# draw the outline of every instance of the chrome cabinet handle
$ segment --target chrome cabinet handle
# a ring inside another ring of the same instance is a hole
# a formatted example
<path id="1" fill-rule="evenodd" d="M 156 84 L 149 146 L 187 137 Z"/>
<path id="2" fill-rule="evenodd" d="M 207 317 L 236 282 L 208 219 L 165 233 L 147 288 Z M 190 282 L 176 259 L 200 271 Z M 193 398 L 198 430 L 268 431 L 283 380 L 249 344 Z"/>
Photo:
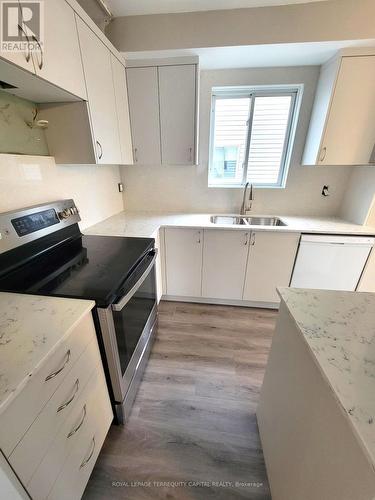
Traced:
<path id="1" fill-rule="evenodd" d="M 81 463 L 79 468 L 81 469 L 87 465 L 87 464 L 90 460 L 91 459 L 95 449 L 96 444 L 95 441 L 95 435 L 92 439 L 92 448 L 90 453 L 87 459 L 86 459 Z"/>
<path id="2" fill-rule="evenodd" d="M 40 50 L 40 61 L 38 61 L 38 66 L 40 70 L 43 68 L 44 60 L 43 55 L 43 51 L 41 45 L 39 41 L 35 36 L 36 35 L 32 35 L 32 38 L 34 42 L 36 42 Z"/>
<path id="3" fill-rule="evenodd" d="M 66 354 L 66 359 L 62 367 L 57 370 L 54 372 L 53 372 L 45 378 L 45 381 L 48 381 L 53 378 L 57 376 L 65 367 L 69 361 L 70 359 L 71 353 L 70 349 L 69 349 Z"/>
<path id="4" fill-rule="evenodd" d="M 75 386 L 75 390 L 73 394 L 69 399 L 69 400 L 59 406 L 57 410 L 57 413 L 61 411 L 71 404 L 71 403 L 74 399 L 79 389 L 79 379 L 77 379 L 74 385 Z"/>
<path id="5" fill-rule="evenodd" d="M 187 161 L 192 162 L 192 147 L 190 147 L 189 150 L 189 160 Z"/>
<path id="6" fill-rule="evenodd" d="M 244 245 L 246 246 L 248 245 L 248 241 L 249 233 L 245 233 L 245 240 Z"/>
<path id="7" fill-rule="evenodd" d="M 250 241 L 250 245 L 253 246 L 255 245 L 255 233 L 253 232 L 252 231 Z"/>
<path id="8" fill-rule="evenodd" d="M 67 436 L 67 438 L 69 438 L 75 434 L 82 426 L 85 420 L 87 412 L 86 407 L 86 403 L 83 408 L 83 416 L 80 422 L 77 427 L 71 430 Z"/>
<path id="9" fill-rule="evenodd" d="M 25 55 L 26 62 L 29 62 L 31 57 L 30 44 L 29 38 L 22 26 L 19 24 L 18 23 L 18 28 L 24 35 L 27 41 L 27 52 Z"/>
<path id="10" fill-rule="evenodd" d="M 137 148 L 134 148 L 134 162 L 137 163 L 138 163 Z"/>
<path id="11" fill-rule="evenodd" d="M 201 242 L 201 231 L 198 231 L 198 236 L 197 243 L 200 244 Z"/>
<path id="12" fill-rule="evenodd" d="M 323 147 L 321 151 L 320 161 L 323 161 L 324 160 L 326 156 L 327 148 L 325 147 Z"/>
<path id="13" fill-rule="evenodd" d="M 101 159 L 102 159 L 103 153 L 103 149 L 101 143 L 97 140 L 96 139 L 96 143 L 100 150 L 99 155 L 98 153 L 98 158 Z"/>

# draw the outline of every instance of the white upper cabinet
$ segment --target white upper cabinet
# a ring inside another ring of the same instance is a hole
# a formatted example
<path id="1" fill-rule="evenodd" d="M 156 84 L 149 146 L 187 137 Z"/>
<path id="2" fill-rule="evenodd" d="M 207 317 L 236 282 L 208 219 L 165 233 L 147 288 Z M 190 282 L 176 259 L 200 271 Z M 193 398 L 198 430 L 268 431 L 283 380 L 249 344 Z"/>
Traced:
<path id="1" fill-rule="evenodd" d="M 166 294 L 172 296 L 201 297 L 202 263 L 203 230 L 199 229 L 179 228 L 165 228 L 165 246 L 166 268 Z"/>
<path id="2" fill-rule="evenodd" d="M 131 134 L 129 112 L 125 66 L 111 53 L 111 58 L 113 77 L 118 123 L 122 164 L 133 164 L 133 156 Z"/>
<path id="3" fill-rule="evenodd" d="M 0 56 L 18 66 L 38 75 L 47 81 L 80 98 L 86 99 L 86 90 L 74 11 L 65 0 L 45 0 L 43 4 L 44 14 L 43 33 L 43 39 L 38 39 L 38 33 L 34 34 L 28 27 L 27 23 L 19 22 L 22 18 L 22 13 L 20 9 L 18 15 L 9 15 L 9 21 L 15 25 L 9 28 L 22 32 L 33 47 L 32 51 L 27 49 L 23 52 L 9 52 L 1 51 Z"/>
<path id="4" fill-rule="evenodd" d="M 134 155 L 134 163 L 146 165 L 151 164 L 156 165 L 161 163 L 160 127 L 157 67 L 141 67 L 139 68 L 126 68 L 127 76 L 129 103 Z"/>
<path id="5" fill-rule="evenodd" d="M 1 43 L 0 45 L 0 56 L 14 64 L 31 72 L 35 73 L 34 63 L 31 50 L 27 48 L 23 51 L 4 51 Z M 14 4 L 13 6 L 13 10 L 11 14 L 8 10 L 8 17 L 7 34 L 12 35 L 12 36 L 17 33 L 24 41 L 28 40 L 27 28 L 22 21 L 22 15 L 21 8 L 19 5 L 17 15 L 14 9 Z M 0 22 L 4 22 L 2 18 Z M 4 29 L 5 25 L 1 28 Z"/>
<path id="6" fill-rule="evenodd" d="M 262 231 L 254 231 L 251 236 L 243 299 L 247 301 L 270 303 L 280 302 L 275 288 L 289 286 L 291 276 L 300 237 L 300 233 L 282 233 Z"/>
<path id="7" fill-rule="evenodd" d="M 197 80 L 197 64 L 173 64 L 167 63 L 163 60 L 164 64 L 150 66 L 138 61 L 132 62 L 135 66 L 127 67 L 128 92 L 134 153 L 134 163 L 140 164 L 169 165 L 191 165 L 196 163 Z"/>
<path id="8" fill-rule="evenodd" d="M 195 104 L 196 100 L 196 65 L 181 65 L 177 66 L 161 66 L 158 68 L 161 134 L 161 149 L 162 163 L 169 165 L 191 165 L 195 163 L 195 138 L 196 108 Z"/>
<path id="9" fill-rule="evenodd" d="M 92 129 L 96 152 L 97 163 L 106 164 L 121 164 L 122 161 L 116 109 L 116 103 L 112 73 L 111 56 L 110 51 L 85 23 L 77 16 L 76 17 L 87 90 Z"/>
<path id="10" fill-rule="evenodd" d="M 74 11 L 64 0 L 48 0 L 44 2 L 44 41 L 43 46 L 40 51 L 33 52 L 36 74 L 64 89 L 81 98 L 86 99 L 86 92 L 84 76 Z"/>
<path id="11" fill-rule="evenodd" d="M 233 300 L 242 300 L 250 235 L 250 231 L 230 230 L 213 230 L 204 230 L 203 270 L 202 281 L 202 297 L 211 298 Z"/>
<path id="12" fill-rule="evenodd" d="M 362 165 L 375 164 L 375 49 L 368 49 L 364 53 L 362 49 L 350 55 L 342 54 L 322 67 L 321 73 L 316 95 L 302 163 L 306 165 Z"/>

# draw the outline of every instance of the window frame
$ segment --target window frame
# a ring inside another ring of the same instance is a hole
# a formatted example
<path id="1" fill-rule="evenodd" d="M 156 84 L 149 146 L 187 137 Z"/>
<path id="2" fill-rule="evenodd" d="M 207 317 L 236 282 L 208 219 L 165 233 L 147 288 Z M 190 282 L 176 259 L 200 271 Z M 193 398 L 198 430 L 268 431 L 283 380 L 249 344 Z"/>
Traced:
<path id="1" fill-rule="evenodd" d="M 285 188 L 295 136 L 301 103 L 303 90 L 303 84 L 296 84 L 292 85 L 281 85 L 276 86 L 270 85 L 253 86 L 217 87 L 212 87 L 211 100 L 210 127 L 208 169 L 208 188 L 243 188 L 247 181 L 248 164 L 251 139 L 252 126 L 253 121 L 255 102 L 255 97 L 287 96 L 291 96 L 292 100 L 290 106 L 286 134 L 280 165 L 277 182 L 275 183 L 252 183 L 254 187 L 261 188 Z M 243 165 L 242 179 L 241 183 L 227 183 L 225 182 L 214 184 L 210 182 L 210 173 L 214 154 L 215 120 L 216 115 L 215 110 L 216 100 L 218 99 L 243 98 L 250 98 L 249 114 L 247 124 L 245 155 Z"/>

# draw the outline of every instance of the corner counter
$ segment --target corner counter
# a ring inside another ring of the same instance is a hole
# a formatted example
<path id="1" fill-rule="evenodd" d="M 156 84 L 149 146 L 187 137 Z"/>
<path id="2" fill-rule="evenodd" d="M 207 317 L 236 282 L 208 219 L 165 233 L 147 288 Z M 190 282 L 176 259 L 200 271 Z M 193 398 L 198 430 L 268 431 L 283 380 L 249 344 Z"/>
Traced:
<path id="1" fill-rule="evenodd" d="M 281 306 L 261 393 L 257 416 L 273 500 L 374 500 L 375 493 L 375 294 L 366 293 L 295 289 L 280 289 Z"/>

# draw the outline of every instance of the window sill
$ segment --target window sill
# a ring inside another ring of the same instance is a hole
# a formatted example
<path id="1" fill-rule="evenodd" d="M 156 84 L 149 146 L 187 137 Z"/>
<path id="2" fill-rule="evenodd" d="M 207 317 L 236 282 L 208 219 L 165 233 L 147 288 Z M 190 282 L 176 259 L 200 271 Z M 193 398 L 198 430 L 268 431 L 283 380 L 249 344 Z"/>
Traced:
<path id="1" fill-rule="evenodd" d="M 215 188 L 224 189 L 222 188 L 231 189 L 239 189 L 243 190 L 245 186 L 244 184 L 242 185 L 237 185 L 217 184 L 208 184 L 208 189 Z M 284 189 L 287 187 L 284 185 L 277 185 L 273 186 L 267 185 L 261 185 L 253 184 L 253 188 L 256 189 Z"/>

